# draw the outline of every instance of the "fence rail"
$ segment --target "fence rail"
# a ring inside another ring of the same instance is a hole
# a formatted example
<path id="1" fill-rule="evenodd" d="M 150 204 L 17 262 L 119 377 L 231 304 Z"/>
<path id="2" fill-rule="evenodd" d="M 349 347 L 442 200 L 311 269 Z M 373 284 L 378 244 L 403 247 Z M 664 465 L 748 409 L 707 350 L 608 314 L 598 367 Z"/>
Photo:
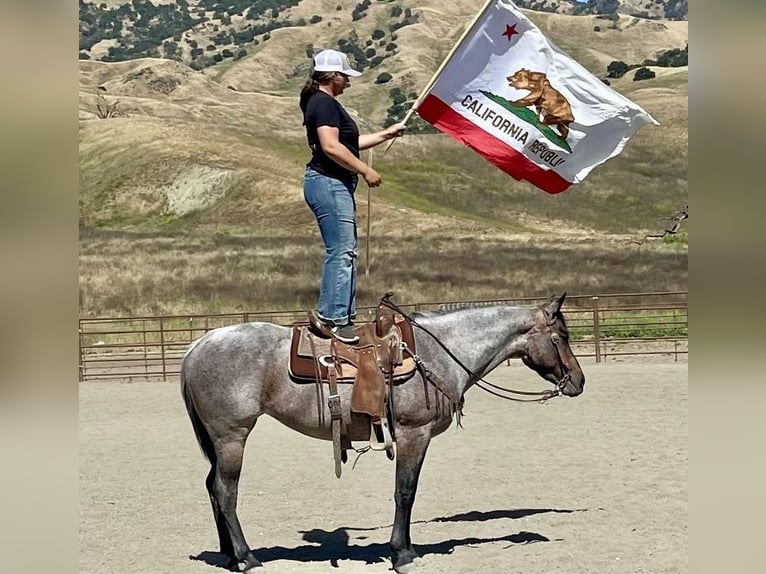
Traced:
<path id="1" fill-rule="evenodd" d="M 79 381 L 108 380 L 166 380 L 179 375 L 182 356 L 191 342 L 210 330 L 219 327 L 253 321 L 265 321 L 284 325 L 305 322 L 306 310 L 295 310 L 199 315 L 151 316 L 127 318 L 80 318 L 79 323 Z M 679 356 L 688 355 L 688 292 L 661 292 L 571 296 L 567 298 L 564 310 L 572 338 L 573 349 L 578 357 L 593 357 L 597 363 L 619 356 L 662 355 L 678 360 Z M 400 305 L 406 312 L 416 312 L 438 309 L 443 310 L 499 304 L 535 304 L 543 302 L 541 298 L 525 297 L 513 299 L 428 302 Z M 358 322 L 374 318 L 375 307 L 365 307 L 357 310 Z"/>

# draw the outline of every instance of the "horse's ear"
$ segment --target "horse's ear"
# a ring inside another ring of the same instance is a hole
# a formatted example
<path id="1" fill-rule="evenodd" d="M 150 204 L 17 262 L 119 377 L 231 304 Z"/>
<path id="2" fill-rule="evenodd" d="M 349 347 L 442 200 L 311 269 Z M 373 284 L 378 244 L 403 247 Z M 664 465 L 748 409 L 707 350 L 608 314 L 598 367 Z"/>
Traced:
<path id="1" fill-rule="evenodd" d="M 566 297 L 566 291 L 559 297 L 553 296 L 549 302 L 546 307 L 547 312 L 552 316 L 553 316 L 560 312 Z"/>

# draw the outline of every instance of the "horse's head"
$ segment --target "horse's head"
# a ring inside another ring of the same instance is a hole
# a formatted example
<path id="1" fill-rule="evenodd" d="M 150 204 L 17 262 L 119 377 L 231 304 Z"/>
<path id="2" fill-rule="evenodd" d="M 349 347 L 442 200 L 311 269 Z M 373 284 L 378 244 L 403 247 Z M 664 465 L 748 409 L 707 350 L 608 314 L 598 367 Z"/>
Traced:
<path id="1" fill-rule="evenodd" d="M 565 292 L 560 298 L 555 297 L 548 303 L 540 307 L 540 315 L 537 323 L 528 334 L 521 358 L 524 364 L 545 379 L 555 384 L 564 395 L 571 396 L 577 396 L 583 392 L 585 378 L 578 361 L 572 351 L 569 342 L 569 332 L 561 308 L 566 296 Z"/>

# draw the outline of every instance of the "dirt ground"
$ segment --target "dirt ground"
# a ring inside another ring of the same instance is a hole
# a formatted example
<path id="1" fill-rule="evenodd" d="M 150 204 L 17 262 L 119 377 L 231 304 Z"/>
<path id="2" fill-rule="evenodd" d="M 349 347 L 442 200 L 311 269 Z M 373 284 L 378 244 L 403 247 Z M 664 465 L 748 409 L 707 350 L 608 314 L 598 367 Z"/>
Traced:
<path id="1" fill-rule="evenodd" d="M 463 430 L 452 429 L 433 440 L 425 463 L 413 514 L 412 539 L 422 557 L 415 572 L 425 574 L 462 572 L 538 574 L 684 573 L 688 571 L 688 444 L 688 364 L 643 360 L 583 365 L 587 380 L 585 393 L 577 399 L 558 398 L 545 405 L 508 403 L 474 388 L 467 393 Z M 225 572 L 204 484 L 208 466 L 196 444 L 176 383 L 106 383 L 80 383 L 80 573 L 140 574 Z M 264 573 L 381 573 L 391 571 L 387 545 L 393 515 L 393 464 L 381 453 L 366 453 L 353 469 L 346 464 L 341 481 L 334 478 L 331 443 L 309 439 L 264 416 L 250 436 L 240 488 L 239 515 L 249 543 L 266 566 Z M 523 366 L 501 366 L 489 378 L 492 382 L 524 388 L 545 389 L 545 384 Z"/>

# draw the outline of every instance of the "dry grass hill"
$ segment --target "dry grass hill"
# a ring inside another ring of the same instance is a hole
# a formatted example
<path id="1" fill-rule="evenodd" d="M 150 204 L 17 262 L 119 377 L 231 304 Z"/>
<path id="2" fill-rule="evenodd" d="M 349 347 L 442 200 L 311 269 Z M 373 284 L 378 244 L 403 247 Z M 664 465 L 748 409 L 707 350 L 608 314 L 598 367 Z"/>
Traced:
<path id="1" fill-rule="evenodd" d="M 308 49 L 337 46 L 340 39 L 364 45 L 378 29 L 388 30 L 393 5 L 410 11 L 416 21 L 387 34 L 383 41 L 397 44 L 376 68 L 366 70 L 341 97 L 364 129 L 379 129 L 386 119 L 394 87 L 409 95 L 421 89 L 482 2 L 478 0 L 371 2 L 363 18 L 353 21 L 354 0 L 304 0 L 281 12 L 279 17 L 306 23 L 270 30 L 268 39 L 247 46 L 247 54 L 196 70 L 188 62 L 154 57 L 111 62 L 80 60 L 80 139 L 81 311 L 85 315 L 256 309 L 313 305 L 322 253 L 313 218 L 302 199 L 301 176 L 308 157 L 296 96 L 309 70 Z M 546 294 L 564 289 L 574 292 L 686 289 L 686 235 L 637 247 L 630 241 L 667 225 L 662 219 L 687 203 L 688 69 L 652 67 L 657 77 L 635 83 L 630 72 L 610 85 L 646 108 L 663 125 L 643 128 L 619 157 L 596 169 L 587 181 L 556 197 L 507 177 L 466 148 L 439 134 L 416 134 L 402 139 L 386 154 L 376 149 L 373 161 L 386 183 L 373 192 L 371 210 L 372 270 L 359 291 L 363 303 L 371 303 L 382 289 L 396 289 L 402 300 Z M 613 59 L 637 64 L 661 51 L 686 46 L 689 22 L 619 16 L 617 20 L 527 10 L 528 16 L 556 43 L 601 78 Z M 361 231 L 367 224 L 366 188 L 358 191 Z M 98 105 L 118 108 L 114 117 L 100 119 Z M 204 29 L 188 32 L 203 47 Z M 382 71 L 393 76 L 385 85 L 374 82 Z"/>

